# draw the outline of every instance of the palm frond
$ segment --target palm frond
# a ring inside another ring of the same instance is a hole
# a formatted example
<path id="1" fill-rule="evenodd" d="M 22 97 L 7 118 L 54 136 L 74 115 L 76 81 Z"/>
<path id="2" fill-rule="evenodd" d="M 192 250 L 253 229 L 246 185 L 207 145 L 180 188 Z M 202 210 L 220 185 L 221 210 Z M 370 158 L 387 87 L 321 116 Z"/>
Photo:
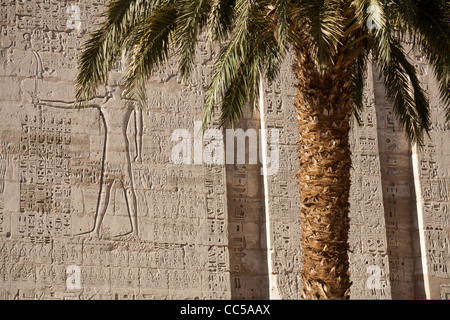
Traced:
<path id="1" fill-rule="evenodd" d="M 257 29 L 255 25 L 254 32 L 246 45 L 245 56 L 243 56 L 236 76 L 226 91 L 220 105 L 221 110 L 220 119 L 220 125 L 222 126 L 229 122 L 232 123 L 240 118 L 245 108 L 248 107 L 255 111 L 259 106 L 259 85 L 264 71 L 269 82 L 273 80 L 278 73 L 280 64 L 282 63 L 283 53 L 275 38 L 275 33 L 264 27 Z"/>
<path id="2" fill-rule="evenodd" d="M 354 96 L 353 94 L 353 114 L 358 122 L 361 122 L 360 113 L 364 106 L 363 102 L 364 84 L 364 79 L 366 71 L 368 59 L 367 55 L 365 53 L 361 53 L 352 65 L 351 68 L 351 72 L 353 83 L 352 82 Z"/>
<path id="3" fill-rule="evenodd" d="M 203 125 L 205 129 L 206 124 L 213 115 L 214 107 L 218 104 L 219 100 L 223 97 L 238 73 L 242 57 L 245 56 L 245 45 L 247 40 L 247 36 L 249 32 L 248 25 L 250 17 L 252 2 L 247 0 L 237 0 L 235 8 L 235 12 L 236 18 L 234 31 L 227 42 L 223 45 L 215 62 L 213 68 L 213 77 L 205 95 L 205 107 L 204 105 L 205 115 Z"/>
<path id="4" fill-rule="evenodd" d="M 289 6 L 290 1 L 286 0 L 276 0 L 275 9 L 275 16 L 277 28 L 277 36 L 280 47 L 286 47 L 289 34 L 288 14 Z"/>
<path id="5" fill-rule="evenodd" d="M 94 94 L 97 87 L 101 84 L 106 82 L 110 68 L 117 60 L 121 55 L 124 48 L 124 44 L 130 32 L 137 23 L 144 17 L 150 13 L 153 6 L 158 1 L 144 0 L 112 0 L 108 5 L 107 9 L 104 15 L 105 20 L 86 42 L 78 63 L 78 71 L 76 79 L 75 97 L 78 102 L 86 101 Z"/>
<path id="6" fill-rule="evenodd" d="M 183 80 L 186 81 L 189 77 L 194 63 L 195 51 L 195 46 L 197 42 L 198 35 L 208 20 L 211 9 L 211 1 L 207 0 L 188 0 L 183 2 L 179 9 L 178 16 L 177 27 L 174 33 L 174 42 L 177 48 L 176 54 L 178 57 L 178 62 L 180 74 Z"/>
<path id="7" fill-rule="evenodd" d="M 264 72 L 269 81 L 273 80 L 277 75 L 284 56 L 284 52 L 276 38 L 276 31 L 270 19 L 266 19 L 267 13 L 266 3 L 263 1 L 252 7 L 241 7 L 241 14 L 236 22 L 241 24 L 241 28 L 235 28 L 229 40 L 221 49 L 215 65 L 213 78 L 205 97 L 205 105 L 207 109 L 204 120 L 204 126 L 212 115 L 215 106 L 220 105 L 220 126 L 224 125 L 228 122 L 232 123 L 240 117 L 245 107 L 250 107 L 253 111 L 258 107 L 259 97 L 259 87 L 260 77 Z"/>
<path id="8" fill-rule="evenodd" d="M 345 20 L 342 14 L 343 5 L 342 1 L 328 0 L 313 0 L 311 1 L 300 1 L 293 6 L 292 13 L 298 25 L 298 30 L 305 34 L 309 39 L 309 43 L 319 66 L 322 70 L 334 63 L 333 58 L 336 54 L 337 48 L 341 41 L 343 33 Z"/>
<path id="9" fill-rule="evenodd" d="M 383 7 L 383 3 L 377 0 L 369 0 L 370 6 L 373 6 L 377 12 L 377 19 L 373 21 L 373 25 L 366 24 L 367 32 L 372 42 L 372 47 L 375 47 L 378 55 L 383 61 L 389 61 L 391 58 L 391 42 L 390 42 L 393 37 L 393 26 L 389 23 L 390 19 L 386 18 L 385 16 L 387 9 Z M 366 19 L 369 19 L 371 14 L 368 10 L 367 14 Z"/>
<path id="10" fill-rule="evenodd" d="M 418 46 L 423 53 L 434 70 L 434 74 L 439 84 L 440 96 L 447 109 L 447 120 L 450 120 L 450 2 L 443 0 L 424 0 L 420 1 L 404 0 L 395 0 L 392 5 L 392 11 L 395 11 L 396 22 L 400 28 L 398 29 L 404 40 L 412 41 L 413 46 Z"/>
<path id="11" fill-rule="evenodd" d="M 318 70 L 324 71 L 345 55 L 353 81 L 355 117 L 362 106 L 363 76 L 367 63 L 368 55 L 372 52 L 384 78 L 388 95 L 393 101 L 395 109 L 410 138 L 417 141 L 422 139 L 421 132 L 429 130 L 429 106 L 427 98 L 420 84 L 413 66 L 408 60 L 398 39 L 412 41 L 414 46 L 418 46 L 433 67 L 438 80 L 441 96 L 446 104 L 450 103 L 449 3 L 445 0 L 355 0 L 351 1 L 331 0 L 307 0 L 301 1 L 268 0 L 111 0 L 104 17 L 105 21 L 86 43 L 79 61 L 79 70 L 76 81 L 76 101 L 84 101 L 94 94 L 97 87 L 107 81 L 109 69 L 124 52 L 132 59 L 126 71 L 124 96 L 137 99 L 143 106 L 145 102 L 145 83 L 155 68 L 169 59 L 169 51 L 178 57 L 178 69 L 184 81 L 188 78 L 193 68 L 196 46 L 200 32 L 207 31 L 211 41 L 219 41 L 221 47 L 214 63 L 212 79 L 205 96 L 205 113 L 204 126 L 212 116 L 216 107 L 221 106 L 221 124 L 238 119 L 245 105 L 255 108 L 258 97 L 258 85 L 262 74 L 270 81 L 278 75 L 284 56 L 291 47 L 311 56 Z M 446 111 L 450 121 L 450 105 Z"/>
<path id="12" fill-rule="evenodd" d="M 390 60 L 384 60 L 382 55 L 376 52 L 375 58 L 382 74 L 386 88 L 388 97 L 392 100 L 394 109 L 400 122 L 404 128 L 409 139 L 419 144 L 423 143 L 423 131 L 429 132 L 430 125 L 429 104 L 424 92 L 419 83 L 414 66 L 409 63 L 403 50 L 397 42 L 391 39 L 390 44 Z"/>
<path id="13" fill-rule="evenodd" d="M 151 75 L 153 70 L 168 60 L 170 56 L 170 51 L 171 37 L 176 27 L 178 12 L 173 4 L 169 4 L 155 9 L 151 15 L 135 27 L 130 37 L 133 43 L 131 51 L 131 60 L 127 70 L 124 82 L 124 88 L 123 95 L 128 98 L 131 99 L 136 97 L 136 89 L 141 88 Z"/>
<path id="14" fill-rule="evenodd" d="M 235 6 L 236 4 L 236 0 L 214 0 L 210 14 L 208 25 L 209 37 L 211 41 L 216 41 L 220 43 L 224 41 L 228 35 L 232 27 L 235 18 L 234 13 Z"/>
<path id="15" fill-rule="evenodd" d="M 219 125 L 223 126 L 229 122 L 232 124 L 240 118 L 249 100 L 251 105 L 255 104 L 260 100 L 256 92 L 260 81 L 259 74 L 259 63 L 256 57 L 251 57 L 253 58 L 240 65 L 239 72 L 238 71 L 239 76 L 233 81 L 226 91 L 221 104 L 220 120 Z"/>

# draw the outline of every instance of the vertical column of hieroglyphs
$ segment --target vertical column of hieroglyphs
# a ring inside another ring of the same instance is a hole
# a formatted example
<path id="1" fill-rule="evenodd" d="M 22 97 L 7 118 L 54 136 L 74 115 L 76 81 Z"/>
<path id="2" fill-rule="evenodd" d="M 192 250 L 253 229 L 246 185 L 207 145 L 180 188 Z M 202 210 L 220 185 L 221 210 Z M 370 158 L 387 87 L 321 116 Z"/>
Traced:
<path id="1" fill-rule="evenodd" d="M 0 100 L 0 112 L 2 116 L 1 136 L 2 156 L 6 160 L 2 177 L 3 192 L 9 199 L 4 205 L 5 214 L 2 237 L 2 269 L 1 276 L 5 298 L 33 298 L 46 296 L 44 287 L 50 285 L 55 279 L 65 281 L 65 271 L 63 267 L 51 265 L 52 259 L 53 238 L 71 236 L 71 189 L 70 168 L 72 128 L 70 113 L 47 113 L 35 103 L 43 77 L 55 70 L 50 68 L 44 69 L 43 54 L 47 58 L 53 53 L 62 52 L 62 48 L 56 45 L 66 28 L 66 24 L 62 25 L 59 9 L 66 4 L 33 1 L 2 1 L 0 24 L 1 31 L 0 60 L 0 73 L 2 86 Z"/>
<path id="2" fill-rule="evenodd" d="M 17 229 L 18 235 L 28 237 L 33 241 L 43 240 L 49 243 L 53 237 L 68 236 L 72 235 L 71 224 L 71 190 L 70 157 L 71 131 L 71 119 L 41 115 L 39 116 L 25 116 L 22 123 L 22 130 L 20 138 L 19 170 L 20 192 L 20 203 Z"/>
<path id="3" fill-rule="evenodd" d="M 0 266 L 1 296 L 8 298 L 80 298 L 124 299 L 143 298 L 216 298 L 229 297 L 229 267 L 227 235 L 226 179 L 224 165 L 211 163 L 175 164 L 171 159 L 172 149 L 176 143 L 170 139 L 175 129 L 186 129 L 194 140 L 194 121 L 201 121 L 203 96 L 213 53 L 202 39 L 196 58 L 198 63 L 192 81 L 182 86 L 176 75 L 174 61 L 157 71 L 148 87 L 148 107 L 144 110 L 129 108 L 120 96 L 120 77 L 125 62 L 118 62 L 110 79 L 84 109 L 73 110 L 73 85 L 78 54 L 90 28 L 99 20 L 98 14 L 104 10 L 104 0 L 80 1 L 58 1 L 1 1 L 0 30 L 0 112 L 2 123 L 0 130 L 0 253 L 2 257 Z M 216 141 L 201 141 L 201 152 Z"/>
<path id="4" fill-rule="evenodd" d="M 445 118 L 445 105 L 439 98 L 438 87 L 433 75 L 433 69 L 427 65 L 423 53 L 413 49 L 409 55 L 419 73 L 419 79 L 423 84 L 430 99 L 432 127 L 429 137 L 425 136 L 425 144 L 413 150 L 414 181 L 417 198 L 417 208 L 422 254 L 424 275 L 426 296 L 431 299 L 450 298 L 450 292 L 450 190 L 450 151 L 448 147 L 450 140 L 449 125 Z"/>
<path id="5" fill-rule="evenodd" d="M 377 69 L 374 69 L 375 99 L 378 127 L 378 134 L 383 194 L 384 213 L 386 222 L 387 249 L 389 261 L 390 277 L 392 298 L 401 299 L 424 298 L 423 291 L 423 281 L 420 258 L 419 235 L 417 231 L 416 207 L 413 180 L 412 182 L 411 149 L 406 134 L 396 118 L 391 101 L 387 100 L 385 87 Z"/>
<path id="6" fill-rule="evenodd" d="M 213 52 L 207 44 L 207 40 L 202 37 L 196 58 L 196 66 L 191 80 L 182 87 L 176 75 L 176 62 L 172 61 L 157 72 L 148 87 L 149 104 L 142 117 L 143 121 L 142 162 L 134 165 L 134 171 L 139 212 L 142 216 L 141 221 L 142 236 L 155 243 L 160 248 L 150 255 L 151 268 L 146 271 L 150 277 L 145 280 L 150 288 L 156 285 L 151 277 L 161 277 L 162 272 L 166 278 L 159 291 L 167 285 L 172 298 L 229 298 L 229 281 L 228 234 L 225 166 L 204 157 L 210 149 L 223 150 L 223 140 L 219 139 L 223 131 L 217 131 L 215 120 L 206 130 L 218 139 L 203 139 L 201 130 L 203 94 L 207 84 Z M 171 137 L 175 130 L 184 130 L 189 137 L 187 141 L 190 152 L 190 163 L 176 164 L 172 160 L 172 149 L 179 143 L 178 138 L 172 141 Z M 133 142 L 133 150 L 138 155 L 138 142 Z"/>
<path id="7" fill-rule="evenodd" d="M 298 130 L 295 115 L 294 101 L 295 93 L 295 78 L 291 68 L 293 61 L 289 59 L 283 65 L 278 79 L 266 87 L 264 91 L 268 148 L 267 157 L 272 157 L 267 165 L 268 198 L 269 202 L 268 208 L 269 218 L 266 224 L 269 231 L 268 238 L 268 258 L 269 264 L 270 294 L 272 298 L 293 299 L 300 298 L 301 284 L 299 275 L 301 255 L 300 232 L 300 218 L 299 189 L 295 174 L 298 170 Z M 278 145 L 271 143 L 274 130 L 278 130 L 279 138 Z M 278 161 L 275 157 L 274 152 L 278 152 Z"/>
<path id="8" fill-rule="evenodd" d="M 219 159 L 224 149 L 222 130 L 217 130 L 217 119 L 213 118 L 203 135 L 201 131 L 201 122 L 203 118 L 203 93 L 207 86 L 214 52 L 208 45 L 206 38 L 202 35 L 195 59 L 196 67 L 190 80 L 182 87 L 176 75 L 176 61 L 172 61 L 156 73 L 148 87 L 149 105 L 143 117 L 143 166 L 135 166 L 136 176 L 141 176 L 137 193 L 140 207 L 145 208 L 142 228 L 147 230 L 147 237 L 156 243 L 166 244 L 170 238 L 183 254 L 179 263 L 184 263 L 180 271 L 169 272 L 169 282 L 173 288 L 169 288 L 174 298 L 223 298 L 230 297 L 229 292 L 230 285 L 229 272 L 227 207 L 225 166 Z M 189 137 L 188 146 L 191 150 L 189 163 L 175 164 L 172 158 L 172 148 L 180 142 L 172 139 L 172 133 L 179 129 L 184 130 Z M 178 276 L 185 279 L 176 280 Z"/>
<path id="9" fill-rule="evenodd" d="M 361 112 L 359 122 L 352 116 L 352 130 L 350 136 L 350 140 L 352 151 L 352 163 L 350 199 L 350 234 L 349 238 L 350 246 L 350 271 L 352 283 L 351 298 L 390 298 L 389 272 L 382 191 L 382 184 L 380 174 L 380 162 L 378 150 L 377 124 L 374 95 L 374 86 L 371 66 L 370 65 L 365 78 L 365 85 L 363 97 L 364 108 Z"/>
<path id="10" fill-rule="evenodd" d="M 233 153 L 227 148 L 234 160 L 226 165 L 227 173 L 227 187 L 229 234 L 230 268 L 232 298 L 241 299 L 265 299 L 269 298 L 267 266 L 266 238 L 264 223 L 265 219 L 264 212 L 264 185 L 260 162 L 258 162 L 258 144 L 260 124 L 260 120 L 257 112 L 252 113 L 246 110 L 241 120 L 232 129 L 228 129 L 226 138 L 227 146 L 231 143 L 235 144 Z M 245 155 L 244 164 L 238 157 Z"/>

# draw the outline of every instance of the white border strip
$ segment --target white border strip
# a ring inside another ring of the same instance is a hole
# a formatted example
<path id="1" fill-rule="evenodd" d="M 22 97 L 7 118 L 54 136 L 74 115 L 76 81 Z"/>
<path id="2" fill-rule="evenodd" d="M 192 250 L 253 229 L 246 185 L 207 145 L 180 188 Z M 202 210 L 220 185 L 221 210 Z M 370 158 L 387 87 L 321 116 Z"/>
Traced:
<path id="1" fill-rule="evenodd" d="M 412 160 L 414 183 L 415 191 L 416 195 L 417 213 L 420 242 L 421 258 L 423 274 L 424 284 L 426 299 L 431 299 L 431 292 L 430 288 L 427 257 L 426 242 L 425 230 L 424 217 L 424 213 L 423 209 L 424 203 L 421 188 L 418 149 L 416 142 L 412 146 Z"/>
<path id="2" fill-rule="evenodd" d="M 264 191 L 265 217 L 267 256 L 269 283 L 269 299 L 281 299 L 277 284 L 277 276 L 273 272 L 273 249 L 271 241 L 272 230 L 270 220 L 269 197 L 267 152 L 267 132 L 265 116 L 264 97 L 264 87 L 262 75 L 260 73 L 259 92 L 259 103 L 261 134 L 260 139 L 261 143 L 260 144 L 262 155 L 261 160 L 263 169 Z"/>

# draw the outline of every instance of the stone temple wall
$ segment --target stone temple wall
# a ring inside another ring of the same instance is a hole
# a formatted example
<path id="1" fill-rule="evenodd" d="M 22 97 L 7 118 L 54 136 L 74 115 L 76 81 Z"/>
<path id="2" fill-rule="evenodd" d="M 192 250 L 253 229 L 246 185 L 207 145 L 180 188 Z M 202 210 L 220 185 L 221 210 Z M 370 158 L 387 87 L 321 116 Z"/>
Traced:
<path id="1" fill-rule="evenodd" d="M 73 109 L 73 85 L 78 54 L 84 41 L 104 8 L 104 0 L 0 0 L 0 299 L 252 299 L 256 298 L 299 299 L 301 258 L 298 184 L 294 176 L 297 169 L 297 127 L 293 105 L 295 80 L 288 60 L 276 82 L 263 88 L 264 108 L 263 114 L 247 112 L 236 126 L 249 135 L 245 163 L 232 164 L 216 161 L 227 147 L 226 130 L 218 130 L 215 118 L 203 138 L 197 134 L 203 115 L 202 103 L 216 51 L 202 38 L 196 57 L 197 66 L 189 83 L 182 85 L 172 62 L 162 67 L 148 84 L 148 106 L 144 110 L 127 108 L 126 102 L 120 99 L 119 81 L 124 65 L 118 62 L 108 83 L 85 109 Z M 410 56 L 418 68 L 432 100 L 433 129 L 423 148 L 411 148 L 396 120 L 375 68 L 369 68 L 365 93 L 365 108 L 359 122 L 353 119 L 351 139 L 353 162 L 351 197 L 351 254 L 352 299 L 450 298 L 450 193 L 450 134 L 432 75 L 421 54 L 411 50 Z M 173 156 L 174 148 L 190 156 L 181 165 Z M 252 139 L 257 140 L 257 162 L 250 162 Z M 268 134 L 268 146 L 261 143 L 261 132 Z M 271 159 L 265 167 L 261 165 L 264 155 Z"/>

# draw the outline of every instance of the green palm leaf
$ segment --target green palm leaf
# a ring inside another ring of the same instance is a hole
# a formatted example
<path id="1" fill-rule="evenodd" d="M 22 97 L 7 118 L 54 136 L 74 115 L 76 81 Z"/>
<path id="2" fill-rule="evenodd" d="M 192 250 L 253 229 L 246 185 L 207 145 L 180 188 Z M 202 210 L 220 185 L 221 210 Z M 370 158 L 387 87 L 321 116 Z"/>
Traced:
<path id="1" fill-rule="evenodd" d="M 170 44 L 171 36 L 175 31 L 177 24 L 178 12 L 175 6 L 169 3 L 161 8 L 154 10 L 153 14 L 148 17 L 134 28 L 128 39 L 132 45 L 131 48 L 131 59 L 124 82 L 124 96 L 130 99 L 136 96 L 136 88 L 140 89 L 141 101 L 143 98 L 143 87 L 155 68 L 164 63 L 169 59 L 170 53 Z M 142 100 L 140 104 L 144 103 Z"/>
<path id="2" fill-rule="evenodd" d="M 411 142 L 423 143 L 425 134 L 430 132 L 430 105 L 413 65 L 405 52 L 404 41 L 410 42 L 421 51 L 433 68 L 439 86 L 440 94 L 450 122 L 450 97 L 449 2 L 444 0 L 180 0 L 111 0 L 101 25 L 88 40 L 80 57 L 75 94 L 78 102 L 86 101 L 94 94 L 97 87 L 107 81 L 110 68 L 124 52 L 130 59 L 124 79 L 124 95 L 129 99 L 136 99 L 142 107 L 146 104 L 145 85 L 151 74 L 174 54 L 178 59 L 178 68 L 183 80 L 187 80 L 193 68 L 196 48 L 200 35 L 205 33 L 219 50 L 213 65 L 211 81 L 205 93 L 203 128 L 211 119 L 215 110 L 219 110 L 219 124 L 223 126 L 239 119 L 246 107 L 256 109 L 259 99 L 259 86 L 264 76 L 270 83 L 279 73 L 284 56 L 294 54 L 298 93 L 295 105 L 301 134 L 304 138 L 300 146 L 301 169 L 297 174 L 306 205 L 302 206 L 302 232 L 312 235 L 302 243 L 304 263 L 308 267 L 302 273 L 305 296 L 315 298 L 348 298 L 348 262 L 346 257 L 348 226 L 348 203 L 351 160 L 348 139 L 348 120 L 352 113 L 357 117 L 363 107 L 364 77 L 368 65 L 374 61 L 380 72 L 398 118 Z"/>
<path id="3" fill-rule="evenodd" d="M 101 84 L 106 82 L 109 71 L 112 66 L 122 54 L 125 42 L 133 27 L 144 17 L 150 14 L 152 7 L 159 1 L 141 0 L 111 0 L 104 15 L 105 20 L 99 29 L 93 33 L 86 43 L 83 51 L 79 59 L 77 76 L 76 81 L 75 96 L 78 102 L 86 101 L 94 94 L 97 87 Z"/>

